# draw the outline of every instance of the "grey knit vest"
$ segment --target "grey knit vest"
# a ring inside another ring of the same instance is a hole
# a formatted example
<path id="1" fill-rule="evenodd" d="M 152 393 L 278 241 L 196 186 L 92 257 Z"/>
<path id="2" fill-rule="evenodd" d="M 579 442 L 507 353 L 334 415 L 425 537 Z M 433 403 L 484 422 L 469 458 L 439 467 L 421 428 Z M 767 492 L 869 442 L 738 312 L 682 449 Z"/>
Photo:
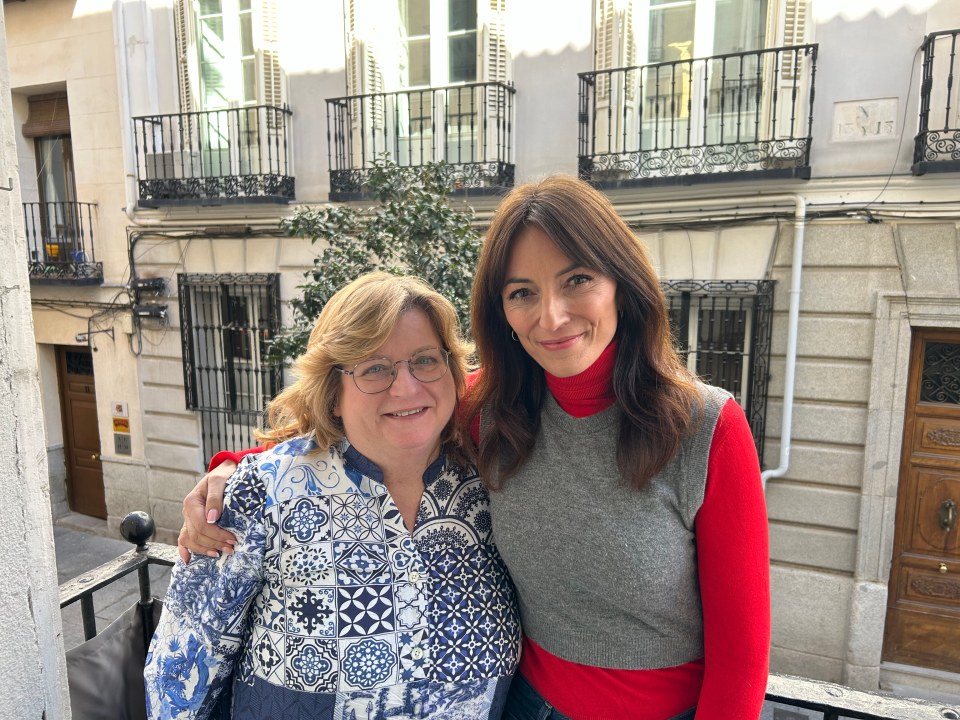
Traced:
<path id="1" fill-rule="evenodd" d="M 494 537 L 518 590 L 524 632 L 546 650 L 566 660 L 606 668 L 643 669 L 676 666 L 703 656 L 702 613 L 698 583 L 694 519 L 703 501 L 710 445 L 721 407 L 731 396 L 722 390 L 702 384 L 705 411 L 693 434 L 684 439 L 675 457 L 642 491 L 632 488 L 618 474 L 616 458 L 619 410 L 616 406 L 580 420 L 565 413 L 548 392 L 534 449 L 521 471 L 509 479 L 502 490 L 490 493 Z"/>

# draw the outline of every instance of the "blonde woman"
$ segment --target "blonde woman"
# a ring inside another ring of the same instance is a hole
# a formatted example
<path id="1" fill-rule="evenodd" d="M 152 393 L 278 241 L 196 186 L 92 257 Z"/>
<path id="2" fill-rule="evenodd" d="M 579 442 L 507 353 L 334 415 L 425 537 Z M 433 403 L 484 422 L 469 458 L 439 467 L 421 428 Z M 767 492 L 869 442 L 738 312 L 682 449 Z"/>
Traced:
<path id="1" fill-rule="evenodd" d="M 276 397 L 269 407 L 270 430 L 260 438 L 273 447 L 243 460 L 227 484 L 219 525 L 234 537 L 234 553 L 219 558 L 196 556 L 176 567 L 144 673 L 150 718 L 206 718 L 227 686 L 232 686 L 232 719 L 241 720 L 287 717 L 332 718 L 420 718 L 480 720 L 498 719 L 519 657 L 520 630 L 513 586 L 491 538 L 488 494 L 463 452 L 454 413 L 465 386 L 467 347 L 459 336 L 455 311 L 448 301 L 417 279 L 373 272 L 340 290 L 320 313 L 305 352 L 295 363 L 296 382 Z"/>

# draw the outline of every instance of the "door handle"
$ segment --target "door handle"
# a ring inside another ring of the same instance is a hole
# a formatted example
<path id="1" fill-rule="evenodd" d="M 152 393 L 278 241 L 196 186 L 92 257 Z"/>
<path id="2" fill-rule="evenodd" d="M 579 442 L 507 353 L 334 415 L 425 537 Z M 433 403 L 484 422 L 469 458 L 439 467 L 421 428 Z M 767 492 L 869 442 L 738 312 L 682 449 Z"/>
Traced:
<path id="1" fill-rule="evenodd" d="M 100 455 L 96 453 L 95 453 L 91 455 L 91 459 L 97 461 L 101 460 L 100 459 Z"/>
<path id="2" fill-rule="evenodd" d="M 954 529 L 957 519 L 957 503 L 952 499 L 947 499 L 940 504 L 938 512 L 938 519 L 940 527 L 948 533 Z"/>

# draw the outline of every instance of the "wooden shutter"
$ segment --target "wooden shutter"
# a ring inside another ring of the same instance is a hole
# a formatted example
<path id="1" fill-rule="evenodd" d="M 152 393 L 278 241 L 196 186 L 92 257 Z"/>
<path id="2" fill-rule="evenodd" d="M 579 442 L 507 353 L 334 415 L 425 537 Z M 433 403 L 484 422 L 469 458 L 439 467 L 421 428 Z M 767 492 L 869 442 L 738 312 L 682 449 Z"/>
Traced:
<path id="1" fill-rule="evenodd" d="M 177 72 L 179 95 L 179 109 L 181 113 L 189 113 L 197 109 L 198 89 L 195 84 L 199 76 L 198 69 L 198 59 L 196 43 L 196 23 L 193 4 L 194 0 L 174 0 L 175 47 L 177 62 Z"/>
<path id="2" fill-rule="evenodd" d="M 478 8 L 479 13 L 478 24 L 481 39 L 478 49 L 481 56 L 478 66 L 485 75 L 478 79 L 488 82 L 509 82 L 511 77 L 506 38 L 506 0 L 487 0 L 485 4 L 480 4 Z"/>
<path id="3" fill-rule="evenodd" d="M 255 48 L 260 85 L 258 89 L 258 103 L 281 108 L 285 101 L 285 83 L 280 60 L 279 43 L 279 26 L 277 0 L 261 0 L 254 5 L 254 20 L 256 29 Z"/>
<path id="4" fill-rule="evenodd" d="M 782 45 L 787 46 L 801 45 L 805 43 L 808 12 L 807 0 L 785 0 L 784 7 L 783 38 Z M 783 80 L 794 80 L 798 71 L 792 55 L 787 53 L 784 57 L 781 74 Z"/>

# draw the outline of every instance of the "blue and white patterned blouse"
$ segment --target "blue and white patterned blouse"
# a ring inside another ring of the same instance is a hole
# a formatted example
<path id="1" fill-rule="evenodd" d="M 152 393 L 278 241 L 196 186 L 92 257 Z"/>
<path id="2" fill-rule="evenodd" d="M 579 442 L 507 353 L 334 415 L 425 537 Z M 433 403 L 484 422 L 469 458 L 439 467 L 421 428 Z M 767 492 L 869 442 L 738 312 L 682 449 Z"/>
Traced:
<path id="1" fill-rule="evenodd" d="M 344 440 L 322 453 L 311 438 L 298 438 L 244 459 L 228 483 L 221 526 L 237 535 L 236 553 L 217 559 L 195 556 L 188 565 L 177 562 L 144 672 L 149 718 L 204 718 L 211 712 L 224 688 L 232 684 L 232 720 L 307 718 L 311 720 L 435 719 L 494 720 L 499 717 L 520 650 L 520 627 L 513 585 L 492 539 L 488 496 L 474 469 L 452 466 L 443 455 L 424 473 L 425 488 L 412 538 L 382 480 L 381 470 Z"/>

